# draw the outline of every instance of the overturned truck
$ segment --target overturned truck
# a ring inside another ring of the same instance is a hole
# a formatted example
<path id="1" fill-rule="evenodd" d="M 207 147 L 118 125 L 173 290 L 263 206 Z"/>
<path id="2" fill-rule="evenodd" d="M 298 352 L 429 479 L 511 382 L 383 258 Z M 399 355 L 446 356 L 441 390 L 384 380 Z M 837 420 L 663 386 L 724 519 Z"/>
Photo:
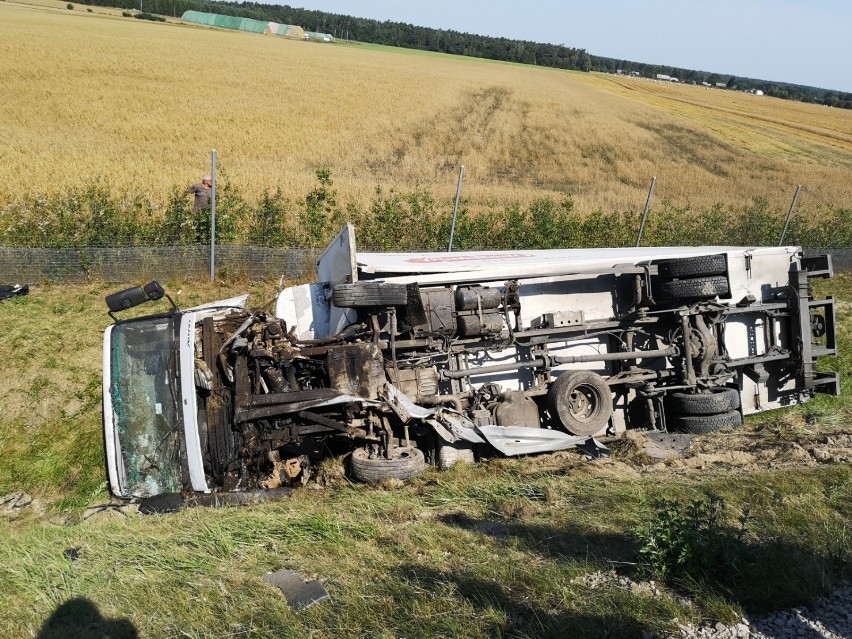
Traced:
<path id="1" fill-rule="evenodd" d="M 114 314 L 151 300 L 170 299 L 157 282 L 112 294 L 106 300 L 115 323 L 106 330 L 104 345 L 104 432 L 110 488 L 117 497 L 149 497 L 166 493 L 217 493 L 273 490 L 306 482 L 323 456 L 349 454 L 350 475 L 365 481 L 409 478 L 431 463 L 444 467 L 481 456 L 530 454 L 579 446 L 594 450 L 601 439 L 632 429 L 702 433 L 741 426 L 743 415 L 808 401 L 816 392 L 839 393 L 837 373 L 817 371 L 817 358 L 836 353 L 833 298 L 814 300 L 811 279 L 833 275 L 829 256 L 805 258 L 798 247 L 690 247 L 436 253 L 356 253 L 353 227 L 347 225 L 317 261 L 317 282 L 282 289 L 272 311 L 248 310 L 242 297 L 180 311 L 175 305 L 159 314 L 119 320 Z"/>

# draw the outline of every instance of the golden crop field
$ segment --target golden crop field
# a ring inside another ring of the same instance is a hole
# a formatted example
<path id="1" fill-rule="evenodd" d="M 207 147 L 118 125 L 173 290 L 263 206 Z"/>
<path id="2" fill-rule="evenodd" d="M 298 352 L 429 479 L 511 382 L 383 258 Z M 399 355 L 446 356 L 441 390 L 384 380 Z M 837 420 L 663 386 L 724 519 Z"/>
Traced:
<path id="1" fill-rule="evenodd" d="M 467 166 L 464 193 L 473 211 L 570 194 L 580 212 L 642 209 L 651 176 L 658 178 L 655 200 L 682 206 L 741 205 L 757 195 L 785 208 L 797 183 L 806 186 L 800 204 L 811 212 L 827 205 L 849 207 L 852 197 L 852 112 L 727 91 L 597 74 L 587 74 L 351 44 L 322 45 L 253 34 L 130 19 L 103 8 L 66 10 L 64 1 L 41 0 L 39 5 L 0 1 L 0 202 L 35 193 L 54 193 L 98 181 L 117 191 L 163 200 L 172 188 L 187 186 L 209 170 L 210 149 L 216 148 L 227 179 L 248 197 L 279 187 L 291 197 L 302 197 L 314 186 L 316 169 L 330 168 L 341 202 L 366 206 L 378 186 L 407 192 L 423 187 L 443 204 L 453 198 L 460 163 Z"/>

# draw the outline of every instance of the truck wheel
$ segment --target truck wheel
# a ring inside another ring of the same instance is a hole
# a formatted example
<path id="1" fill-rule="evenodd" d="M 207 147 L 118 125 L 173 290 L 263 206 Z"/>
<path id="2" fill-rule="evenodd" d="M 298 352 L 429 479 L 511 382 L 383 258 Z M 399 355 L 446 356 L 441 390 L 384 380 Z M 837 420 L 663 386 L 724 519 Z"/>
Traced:
<path id="1" fill-rule="evenodd" d="M 696 278 L 676 279 L 669 281 L 662 281 L 655 279 L 652 283 L 652 292 L 656 301 L 668 301 L 708 299 L 728 294 L 729 288 L 727 277 L 723 276 L 712 276 Z"/>
<path id="2" fill-rule="evenodd" d="M 366 448 L 359 448 L 352 452 L 350 463 L 350 469 L 353 477 L 361 482 L 374 483 L 387 479 L 395 479 L 404 480 L 421 473 L 426 467 L 424 455 L 419 449 L 412 447 L 394 447 L 391 451 L 391 460 L 383 457 L 370 458 Z"/>
<path id="3" fill-rule="evenodd" d="M 667 395 L 668 406 L 673 413 L 680 415 L 714 415 L 736 410 L 740 407 L 740 393 L 735 389 L 724 387 L 711 388 L 709 393 L 693 393 L 673 392 Z"/>
<path id="4" fill-rule="evenodd" d="M 606 427 L 612 414 L 612 394 L 608 385 L 600 375 L 590 371 L 570 371 L 562 374 L 552 383 L 548 391 L 548 404 L 551 415 L 570 433 L 579 436 L 589 436 L 594 435 Z"/>
<path id="5" fill-rule="evenodd" d="M 341 284 L 334 286 L 332 296 L 333 304 L 339 308 L 356 308 L 380 306 L 403 306 L 407 304 L 407 287 L 402 284 L 394 284 L 379 282 L 359 282 L 350 284 Z"/>
<path id="6" fill-rule="evenodd" d="M 656 263 L 660 277 L 667 279 L 675 279 L 726 274 L 727 268 L 726 257 L 723 253 L 718 255 L 700 256 L 689 258 L 662 260 Z"/>
<path id="7" fill-rule="evenodd" d="M 695 434 L 704 434 L 724 430 L 736 429 L 742 426 L 743 422 L 742 416 L 738 410 L 732 410 L 727 412 L 715 415 L 675 415 L 670 418 L 671 425 L 673 429 L 686 433 Z"/>

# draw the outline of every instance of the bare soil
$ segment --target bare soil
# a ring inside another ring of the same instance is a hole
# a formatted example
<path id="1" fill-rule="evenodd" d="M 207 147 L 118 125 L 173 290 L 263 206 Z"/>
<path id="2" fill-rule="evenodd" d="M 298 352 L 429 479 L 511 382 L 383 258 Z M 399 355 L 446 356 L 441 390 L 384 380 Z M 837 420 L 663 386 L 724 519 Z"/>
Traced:
<path id="1" fill-rule="evenodd" d="M 633 431 L 625 433 L 611 444 L 614 453 L 612 458 L 595 465 L 597 469 L 590 468 L 587 472 L 600 475 L 649 473 L 685 476 L 716 471 L 749 473 L 754 471 L 795 466 L 804 467 L 826 464 L 849 464 L 852 460 L 852 427 L 824 432 L 792 428 L 784 423 L 777 426 L 748 426 L 733 432 L 723 432 L 690 438 L 689 444 L 683 452 L 672 451 L 667 459 L 661 459 L 659 447 L 641 432 Z M 795 422 L 795 415 L 786 419 Z"/>

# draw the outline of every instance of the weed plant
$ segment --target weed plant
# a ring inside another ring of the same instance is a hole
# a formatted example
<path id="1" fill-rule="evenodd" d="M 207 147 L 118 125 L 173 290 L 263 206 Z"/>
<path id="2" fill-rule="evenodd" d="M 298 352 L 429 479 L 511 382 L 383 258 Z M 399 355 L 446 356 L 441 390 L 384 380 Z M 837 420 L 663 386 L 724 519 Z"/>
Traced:
<path id="1" fill-rule="evenodd" d="M 698 592 L 713 592 L 729 597 L 743 582 L 750 569 L 755 552 L 745 544 L 750 511 L 747 504 L 743 507 L 735 527 L 728 525 L 725 500 L 717 495 L 693 497 L 688 503 L 673 499 L 659 499 L 646 515 L 646 520 L 634 530 L 638 541 L 638 555 L 641 559 L 640 573 L 673 586 L 691 594 Z"/>

